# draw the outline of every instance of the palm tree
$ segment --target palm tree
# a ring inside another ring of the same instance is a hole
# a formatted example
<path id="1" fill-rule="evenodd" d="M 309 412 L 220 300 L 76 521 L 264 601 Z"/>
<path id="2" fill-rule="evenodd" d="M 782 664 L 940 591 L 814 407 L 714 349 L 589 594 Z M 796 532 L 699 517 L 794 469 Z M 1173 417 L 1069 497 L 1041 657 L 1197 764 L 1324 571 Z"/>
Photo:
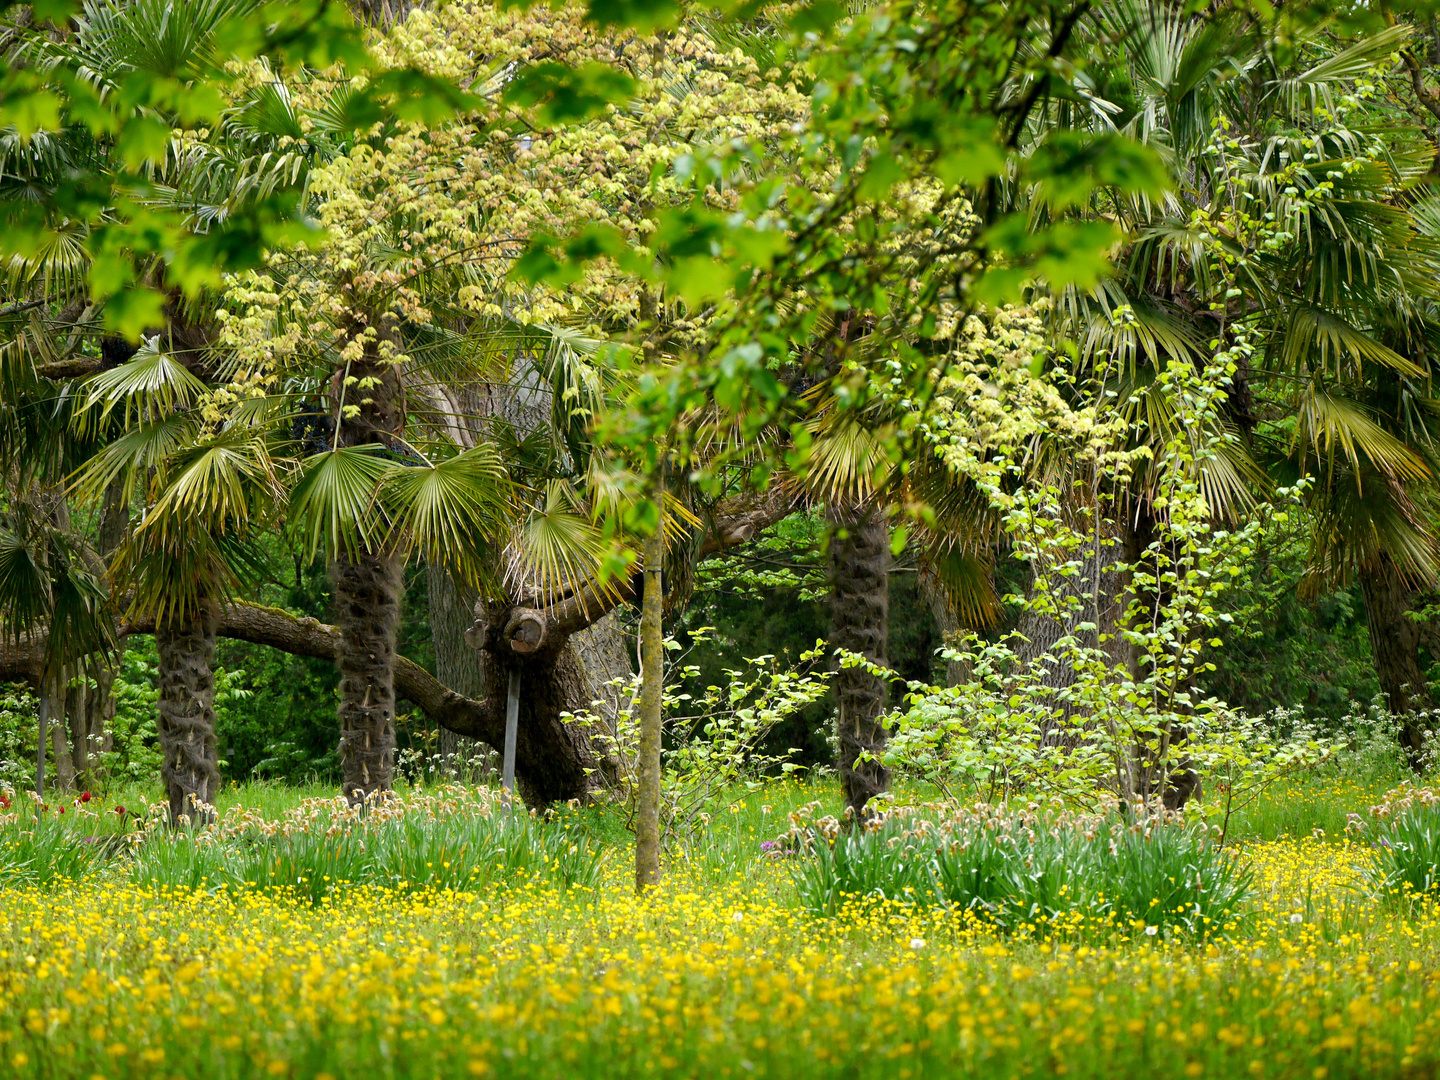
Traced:
<path id="1" fill-rule="evenodd" d="M 1435 577 L 1437 545 L 1432 523 L 1434 417 L 1428 406 L 1436 289 L 1436 247 L 1427 201 L 1413 192 L 1430 162 L 1429 148 L 1393 135 L 1384 140 L 1334 118 L 1339 100 L 1407 38 L 1403 25 L 1337 50 L 1314 35 L 1302 43 L 1307 65 L 1296 72 L 1276 69 L 1258 27 L 1234 13 L 1201 19 L 1172 4 L 1127 0 L 1096 9 L 1095 37 L 1118 44 L 1114 62 L 1079 80 L 1075 100 L 1051 111 L 1050 125 L 1120 130 L 1146 141 L 1166 160 L 1174 189 L 1159 199 L 1100 200 L 1082 212 L 1118 220 L 1133 236 L 1111 280 L 1089 295 L 1070 290 L 1057 305 L 1058 327 L 1081 343 L 1081 360 L 1093 373 L 1104 369 L 1107 388 L 1159 445 L 1173 435 L 1174 410 L 1151 388 L 1166 363 L 1204 364 L 1215 338 L 1227 349 L 1241 343 L 1224 419 L 1230 438 L 1199 479 L 1216 514 L 1232 516 L 1278 478 L 1306 476 L 1313 529 L 1312 583 L 1342 583 L 1357 575 L 1364 586 L 1377 671 L 1397 713 L 1426 704 L 1413 627 L 1405 625 L 1405 597 Z M 1141 473 L 1122 520 L 1143 525 L 1150 519 Z M 1420 739 L 1413 722 L 1405 729 L 1407 745 Z"/>
<path id="2" fill-rule="evenodd" d="M 149 339 L 130 361 L 92 377 L 78 423 L 82 428 L 117 423 L 121 431 L 83 466 L 76 485 L 81 499 L 93 502 L 118 485 L 125 504 L 139 499 L 142 514 L 119 547 L 111 568 L 112 580 L 129 590 L 128 616 L 152 619 L 159 661 L 158 733 L 164 758 L 162 773 L 173 822 L 213 804 L 219 780 L 214 711 L 214 654 L 221 610 L 248 561 L 247 543 L 271 518 L 280 487 L 263 420 L 254 410 L 223 425 L 207 418 L 202 404 L 208 387 L 166 349 L 159 336 Z"/>
<path id="3" fill-rule="evenodd" d="M 889 788 L 889 774 L 881 759 L 885 746 L 888 680 L 871 668 L 887 668 L 889 574 L 892 563 L 891 519 L 906 505 L 923 505 L 928 513 L 928 525 L 916 523 L 913 544 L 924 573 L 932 580 L 946 608 L 973 625 L 988 626 L 999 617 L 999 600 L 993 589 L 996 522 L 984 498 L 969 480 L 954 474 L 929 442 L 900 435 L 897 411 L 877 397 L 867 407 L 842 410 L 836 406 L 836 392 L 843 381 L 854 380 L 876 364 L 863 337 L 854 343 L 847 363 L 835 365 L 831 377 L 811 390 L 813 447 L 797 482 L 826 509 L 831 628 L 829 646 L 865 659 L 864 664 L 848 659 L 837 662 L 834 680 L 837 765 L 843 795 L 854 821 L 862 820 L 868 801 Z"/>
<path id="4" fill-rule="evenodd" d="M 506 278 L 531 228 L 561 229 L 606 213 L 633 229 L 632 216 L 608 191 L 617 183 L 638 193 L 648 188 L 651 168 L 625 158 L 584 176 L 610 178 L 589 198 L 575 197 L 595 180 L 540 184 L 566 157 L 526 159 L 537 116 L 507 108 L 494 123 L 466 125 L 409 145 L 404 132 L 392 145 L 420 150 L 405 170 L 413 184 L 370 173 L 383 144 L 343 157 L 313 179 L 310 207 L 344 243 L 340 258 L 302 253 L 273 260 L 263 282 L 278 297 L 275 322 L 257 337 L 234 344 L 256 371 L 270 363 L 275 390 L 323 411 L 331 445 L 303 463 L 292 500 L 292 516 L 331 564 L 339 629 L 347 792 L 357 796 L 389 781 L 386 757 L 394 706 L 388 683 L 401 560 L 418 548 L 461 586 L 481 587 L 475 631 L 487 701 L 504 702 L 512 671 L 524 670 L 520 755 L 536 762 L 549 755 L 554 769 L 531 768 L 532 794 L 544 800 L 575 794 L 593 761 L 580 731 L 559 722 L 559 711 L 587 706 L 593 695 L 571 639 L 632 595 L 632 582 L 602 576 L 610 545 L 595 517 L 608 502 L 589 450 L 589 424 L 608 392 L 611 344 L 634 331 L 637 315 L 625 306 L 629 284 L 617 281 L 621 302 L 607 307 L 615 290 L 590 282 L 563 300 L 577 309 L 569 319 L 534 317 L 537 301 Z M 638 107 L 604 116 L 595 148 L 584 146 L 581 129 L 555 136 L 576 143 L 586 160 L 609 156 L 610 138 L 677 146 L 707 135 L 679 129 Z M 391 462 L 415 476 L 432 465 L 449 476 L 433 493 L 445 502 L 424 520 L 432 538 L 421 543 L 409 535 L 393 492 L 381 491 L 380 470 Z M 455 416 L 471 388 L 513 386 L 534 374 L 551 416 L 533 429 L 495 415 Z M 729 132 L 733 108 L 695 79 L 655 75 L 644 91 L 660 101 L 696 96 L 689 119 Z M 531 60 L 528 42 L 510 59 L 476 55 L 476 91 L 497 95 Z M 272 364 L 268 349 L 296 326 L 301 340 L 294 352 Z M 508 206 L 487 191 L 517 184 Z M 443 535 L 432 524 L 452 513 L 456 531 Z M 774 105 L 758 101 L 754 109 L 771 123 Z M 474 550 L 460 550 L 451 540 L 469 534 Z M 718 48 L 705 62 L 734 65 Z M 697 317 L 676 305 L 671 323 Z M 586 34 L 573 47 L 591 58 Z M 659 47 L 640 65 L 661 64 Z M 465 23 L 451 28 L 457 36 L 475 32 Z M 608 58 L 609 41 L 592 47 Z"/>
<path id="5" fill-rule="evenodd" d="M 163 314 L 164 328 L 139 353 L 112 338 L 85 354 L 97 311 L 84 303 L 88 262 L 84 226 L 59 221 L 49 247 L 9 261 L 8 287 L 29 305 L 62 305 L 57 323 L 11 338 L 6 361 L 66 400 L 85 395 L 88 415 L 78 419 L 91 447 L 116 439 L 91 463 L 81 489 L 92 505 L 114 509 L 108 520 L 121 519 L 137 489 L 147 494 L 147 515 L 119 551 L 122 530 L 109 529 L 91 558 L 116 556 L 116 579 L 129 598 L 129 615 L 154 621 L 162 686 L 159 723 L 173 818 L 190 809 L 193 797 L 208 804 L 217 775 L 212 707 L 212 660 L 220 599 L 234 579 L 228 547 L 249 527 L 250 513 L 237 514 L 257 476 L 271 483 L 262 445 L 240 427 L 216 433 L 192 415 L 207 376 L 214 375 L 209 305 L 172 296 Z M 286 187 L 300 189 L 310 163 L 327 151 L 331 129 L 322 121 L 303 133 L 282 85 L 262 81 L 206 140 L 177 135 L 164 162 L 152 170 L 142 196 L 183 216 L 192 233 L 208 233 Z M 23 62 L 64 67 L 108 95 L 139 76 L 182 83 L 206 78 L 222 60 L 226 27 L 255 8 L 254 0 L 89 0 L 68 35 L 55 41 L 40 34 L 20 43 L 16 56 Z M 79 166 L 104 174 L 117 167 L 114 148 L 77 125 L 57 134 L 24 141 L 10 132 L 0 143 L 8 165 L 6 198 L 45 200 Z M 102 372 L 83 391 L 67 388 L 62 380 Z M 123 424 L 111 423 L 111 412 L 124 399 Z M 175 124 L 176 117 L 151 110 L 146 116 Z M 175 523 L 159 520 L 161 513 L 179 514 Z"/>

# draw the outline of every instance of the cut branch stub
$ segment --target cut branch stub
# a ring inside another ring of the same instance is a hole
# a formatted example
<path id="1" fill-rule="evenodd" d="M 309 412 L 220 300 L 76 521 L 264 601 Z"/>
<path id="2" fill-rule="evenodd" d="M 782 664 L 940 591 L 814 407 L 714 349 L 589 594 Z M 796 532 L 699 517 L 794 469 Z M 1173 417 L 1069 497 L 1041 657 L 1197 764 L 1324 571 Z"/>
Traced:
<path id="1" fill-rule="evenodd" d="M 545 614 L 537 610 L 528 608 L 517 608 L 512 613 L 502 633 L 513 651 L 522 654 L 533 654 L 544 644 L 547 635 L 548 623 Z"/>

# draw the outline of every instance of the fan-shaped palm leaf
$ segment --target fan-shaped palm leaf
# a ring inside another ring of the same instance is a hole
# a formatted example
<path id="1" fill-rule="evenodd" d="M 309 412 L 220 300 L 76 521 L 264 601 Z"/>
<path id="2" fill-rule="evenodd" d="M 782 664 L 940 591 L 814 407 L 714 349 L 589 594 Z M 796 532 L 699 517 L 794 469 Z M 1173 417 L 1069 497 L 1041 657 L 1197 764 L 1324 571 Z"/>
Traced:
<path id="1" fill-rule="evenodd" d="M 478 586 L 487 584 L 510 519 L 511 489 L 504 465 L 492 447 L 483 445 L 428 466 L 391 466 L 379 477 L 377 497 L 391 523 L 386 545 L 394 549 L 413 549 L 428 561 L 452 567 Z"/>
<path id="2" fill-rule="evenodd" d="M 333 559 L 342 551 L 354 553 L 383 539 L 385 530 L 374 499 L 378 484 L 389 468 L 386 448 L 377 444 L 365 444 L 359 446 L 336 448 L 311 456 L 304 461 L 290 499 L 290 518 L 292 527 L 298 530 L 311 558 L 323 550 L 327 558 Z"/>
<path id="3" fill-rule="evenodd" d="M 205 384 L 162 347 L 160 337 L 150 337 L 129 361 L 93 377 L 86 385 L 85 413 L 96 409 L 99 422 L 107 421 L 116 409 L 122 409 L 125 425 L 158 419 L 194 404 L 206 390 Z"/>
<path id="4" fill-rule="evenodd" d="M 1414 450 L 1373 420 L 1357 402 L 1312 385 L 1299 397 L 1293 448 L 1303 458 L 1314 457 L 1328 471 L 1333 469 L 1336 457 L 1340 455 L 1352 470 L 1360 470 L 1368 466 L 1400 481 L 1430 480 L 1432 474 L 1425 460 Z"/>

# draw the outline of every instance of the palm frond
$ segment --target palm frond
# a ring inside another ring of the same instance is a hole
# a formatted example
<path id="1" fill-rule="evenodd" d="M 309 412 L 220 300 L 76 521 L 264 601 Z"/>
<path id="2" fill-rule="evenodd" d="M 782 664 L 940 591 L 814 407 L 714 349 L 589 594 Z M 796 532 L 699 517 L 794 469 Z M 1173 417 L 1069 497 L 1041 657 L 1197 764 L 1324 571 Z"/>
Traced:
<path id="1" fill-rule="evenodd" d="M 984 549 L 967 549 L 964 545 L 940 536 L 931 542 L 921 554 L 922 561 L 932 569 L 948 602 L 967 624 L 979 630 L 999 625 L 1004 615 L 1003 603 L 995 587 L 995 566 Z"/>
<path id="2" fill-rule="evenodd" d="M 483 585 L 506 533 L 510 516 L 511 486 L 500 458 L 490 446 L 482 445 L 431 465 L 413 466 L 390 465 L 379 478 L 378 497 L 391 523 L 386 542 L 390 548 L 412 548 L 428 561 L 451 567 L 478 586 Z"/>
<path id="3" fill-rule="evenodd" d="M 298 530 L 310 557 L 323 550 L 326 558 L 334 558 L 342 552 L 354 553 L 383 539 L 384 531 L 377 512 L 376 497 L 378 486 L 390 467 L 384 447 L 376 443 L 336 448 L 309 457 L 301 464 L 300 477 L 291 494 L 289 510 L 292 527 Z"/>
<path id="4" fill-rule="evenodd" d="M 804 475 L 804 483 L 814 496 L 829 501 L 862 502 L 870 498 L 884 485 L 892 467 L 886 451 L 885 431 L 860 422 L 853 414 L 836 412 L 823 416 L 813 424 L 815 433 Z"/>
<path id="5" fill-rule="evenodd" d="M 598 581 L 604 559 L 609 550 L 605 537 L 582 505 L 572 487 L 562 480 L 552 480 L 546 485 L 542 496 L 523 518 L 509 551 L 505 582 L 513 595 L 533 596 L 540 603 L 552 603 L 560 597 L 579 590 L 580 585 Z M 616 583 L 607 581 L 606 590 L 613 592 Z"/>
<path id="6" fill-rule="evenodd" d="M 180 449 L 168 462 L 166 486 L 147 512 L 141 528 L 156 528 L 166 545 L 198 531 L 219 534 L 244 527 L 280 497 L 280 484 L 263 437 L 243 429 L 231 429 Z"/>
<path id="7" fill-rule="evenodd" d="M 1303 115 L 1322 108 L 1332 111 L 1336 104 L 1335 95 L 1343 85 L 1364 77 L 1377 65 L 1402 48 L 1413 32 L 1413 27 L 1401 22 L 1335 53 L 1328 55 L 1309 68 L 1293 76 L 1276 80 L 1271 85 L 1292 115 Z"/>
<path id="8" fill-rule="evenodd" d="M 51 578 L 35 547 L 20 533 L 0 527 L 0 639 L 13 642 L 43 624 L 48 618 L 51 606 Z"/>
<path id="9" fill-rule="evenodd" d="M 1426 462 L 1411 448 L 1373 420 L 1360 404 L 1349 398 L 1310 385 L 1298 400 L 1293 449 L 1302 459 L 1314 456 L 1326 472 L 1333 472 L 1337 457 L 1358 474 L 1368 466 L 1401 481 L 1430 480 L 1431 472 Z"/>
<path id="10" fill-rule="evenodd" d="M 123 422 L 127 425 L 156 420 L 194 404 L 206 390 L 205 384 L 161 346 L 159 336 L 149 338 L 130 360 L 116 367 L 93 376 L 85 385 L 87 393 L 82 412 L 96 414 L 96 423 L 104 423 L 117 408 L 123 410 Z"/>
<path id="11" fill-rule="evenodd" d="M 85 503 L 96 503 L 109 485 L 118 480 L 123 483 L 123 496 L 128 502 L 139 487 L 175 453 L 188 444 L 196 435 L 195 415 L 182 413 L 166 416 L 154 422 L 141 424 L 124 431 L 106 444 L 71 477 L 72 492 Z"/>

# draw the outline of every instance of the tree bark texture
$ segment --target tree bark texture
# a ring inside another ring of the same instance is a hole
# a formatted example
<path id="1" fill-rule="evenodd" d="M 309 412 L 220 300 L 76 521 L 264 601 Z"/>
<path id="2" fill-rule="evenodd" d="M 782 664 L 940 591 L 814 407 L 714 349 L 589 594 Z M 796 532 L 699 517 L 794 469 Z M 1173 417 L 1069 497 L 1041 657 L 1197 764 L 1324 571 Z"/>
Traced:
<path id="1" fill-rule="evenodd" d="M 602 783 L 607 764 L 589 729 L 563 719 L 562 713 L 584 711 L 594 691 L 570 634 L 531 609 L 481 602 L 476 609 L 477 620 L 468 638 L 480 653 L 485 675 L 485 741 L 495 747 L 503 744 L 504 708 L 512 669 L 521 671 L 521 694 L 516 750 L 516 776 L 519 793 L 530 806 L 585 798 Z"/>
<path id="2" fill-rule="evenodd" d="M 833 531 L 828 548 L 831 591 L 831 648 L 853 652 L 882 667 L 887 665 L 888 611 L 888 575 L 891 559 L 888 529 L 874 508 L 833 506 L 829 509 Z M 835 662 L 836 731 L 838 746 L 837 765 L 844 799 L 859 822 L 870 799 L 889 789 L 889 771 L 876 759 L 884 748 L 887 734 L 879 719 L 884 710 L 887 698 L 885 681 L 861 667 L 844 667 Z"/>
<path id="3" fill-rule="evenodd" d="M 58 792 L 68 792 L 74 789 L 76 773 L 70 746 L 67 741 L 67 724 L 63 711 L 58 711 L 52 714 L 49 732 L 54 769 L 53 787 Z M 63 702 L 66 695 L 57 695 L 56 702 Z"/>
<path id="4" fill-rule="evenodd" d="M 338 636 L 335 659 L 340 675 L 340 750 L 343 795 L 354 804 L 392 787 L 396 738 L 394 672 L 403 582 L 401 560 L 387 553 L 360 552 L 355 555 L 343 554 L 334 562 L 332 583 Z"/>
<path id="5" fill-rule="evenodd" d="M 660 882 L 660 828 L 663 671 L 663 601 L 662 565 L 664 550 L 663 525 L 657 524 L 655 534 L 646 541 L 640 639 L 642 673 L 639 714 L 639 738 L 637 770 L 636 849 L 636 890 L 640 892 Z"/>
<path id="6" fill-rule="evenodd" d="M 612 612 L 590 626 L 573 635 L 570 640 L 585 675 L 589 690 L 584 707 L 595 711 L 613 736 L 618 711 L 631 705 L 625 685 L 633 674 L 631 639 L 618 615 Z M 611 765 L 618 770 L 618 761 Z"/>
<path id="7" fill-rule="evenodd" d="M 69 734 L 71 783 L 84 776 L 88 768 L 91 737 L 90 680 L 82 675 L 70 684 L 65 694 L 65 710 Z"/>
<path id="8" fill-rule="evenodd" d="M 1054 655 L 1058 642 L 1067 635 L 1076 637 L 1082 647 L 1094 648 L 1102 644 L 1112 665 L 1129 665 L 1128 650 L 1118 631 L 1127 598 L 1128 581 L 1113 565 L 1124 558 L 1120 544 L 1107 547 L 1102 544 L 1098 557 L 1090 550 L 1077 574 L 1061 577 L 1053 566 L 1032 566 L 1032 582 L 1037 571 L 1048 575 L 1055 593 L 1054 601 L 1063 609 L 1054 613 L 1026 608 L 1017 620 L 1016 631 L 1025 639 L 1016 646 L 1016 657 L 1024 664 L 1045 657 L 1045 686 L 1059 695 L 1073 687 L 1076 678 L 1073 666 L 1067 657 Z M 1099 631 L 1079 632 L 1078 627 L 1084 623 L 1094 624 Z M 1067 716 L 1070 708 L 1061 701 L 1056 703 Z M 1100 632 L 1108 636 L 1104 643 L 1098 642 Z"/>
<path id="9" fill-rule="evenodd" d="M 331 565 L 332 589 L 339 638 L 335 656 L 340 675 L 339 716 L 342 793 L 353 805 L 392 787 L 396 736 L 394 675 L 403 588 L 403 563 L 392 551 L 362 544 L 357 550 L 342 552 Z M 388 313 L 378 327 L 353 326 L 352 335 L 366 335 L 363 358 L 335 372 L 331 393 L 337 419 L 336 446 L 347 447 L 378 444 L 393 450 L 406 425 L 406 397 L 399 367 L 384 353 L 383 344 L 395 342 Z"/>
<path id="10" fill-rule="evenodd" d="M 463 695 L 474 699 L 485 694 L 485 672 L 480 654 L 466 643 L 465 636 L 474 623 L 474 611 L 478 595 L 474 589 L 460 581 L 444 566 L 430 562 L 427 566 L 427 592 L 429 608 L 429 625 L 436 663 L 436 675 L 442 683 Z M 440 730 L 439 749 L 446 771 L 454 775 L 473 757 L 485 751 L 486 746 L 442 726 Z"/>
<path id="11" fill-rule="evenodd" d="M 1388 701 L 1390 710 L 1400 721 L 1400 741 L 1412 765 L 1422 765 L 1425 726 L 1418 714 L 1430 711 L 1433 707 L 1419 657 L 1419 650 L 1424 634 L 1423 624 L 1409 617 L 1413 588 L 1390 557 L 1383 553 L 1360 573 L 1373 660 L 1380 686 Z"/>
<path id="12" fill-rule="evenodd" d="M 163 755 L 162 780 L 166 789 L 172 825 L 185 815 L 194 820 L 200 811 L 195 804 L 213 805 L 219 779 L 214 707 L 214 655 L 219 619 L 216 607 L 204 604 L 199 610 L 175 616 L 155 626 L 155 638 L 159 660 L 159 696 L 157 712 L 157 730 Z"/>

